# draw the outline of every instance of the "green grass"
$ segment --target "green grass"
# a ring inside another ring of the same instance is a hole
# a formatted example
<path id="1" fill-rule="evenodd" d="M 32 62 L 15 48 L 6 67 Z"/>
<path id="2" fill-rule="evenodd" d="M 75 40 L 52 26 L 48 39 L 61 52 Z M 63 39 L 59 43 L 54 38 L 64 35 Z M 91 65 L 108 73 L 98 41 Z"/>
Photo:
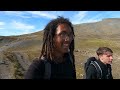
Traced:
<path id="1" fill-rule="evenodd" d="M 89 39 L 77 40 L 76 38 L 76 43 L 75 44 L 76 48 L 87 48 L 96 47 L 107 46 L 111 46 L 112 42 L 108 41 L 110 40 L 97 39 Z"/>
<path id="2" fill-rule="evenodd" d="M 115 55 L 115 59 L 113 63 L 113 74 L 114 78 L 120 78 L 120 73 L 119 75 L 120 69 L 119 70 L 120 64 L 120 62 L 118 58 L 120 58 L 119 56 L 120 54 L 120 44 L 119 40 L 102 39 L 79 39 L 81 40 L 76 39 L 75 42 L 75 50 L 78 50 L 78 52 L 74 52 L 75 57 L 75 61 L 76 71 L 77 79 L 82 79 L 84 74 L 84 64 L 87 59 L 91 56 L 95 56 L 97 54 L 95 53 L 98 48 L 104 46 L 110 47 L 113 51 L 114 52 L 113 55 Z M 22 52 L 27 54 L 29 58 L 30 61 L 34 60 L 37 57 L 39 57 L 40 53 L 41 46 L 37 45 L 33 45 L 31 48 L 31 46 L 27 46 L 27 49 L 26 47 L 15 49 L 17 48 L 11 48 L 6 51 L 7 53 L 4 55 L 10 60 L 11 60 L 12 63 L 14 63 L 14 74 L 16 78 L 21 79 L 23 78 L 23 72 L 21 71 L 24 71 L 19 64 L 16 59 L 15 56 L 12 55 L 12 52 Z"/>

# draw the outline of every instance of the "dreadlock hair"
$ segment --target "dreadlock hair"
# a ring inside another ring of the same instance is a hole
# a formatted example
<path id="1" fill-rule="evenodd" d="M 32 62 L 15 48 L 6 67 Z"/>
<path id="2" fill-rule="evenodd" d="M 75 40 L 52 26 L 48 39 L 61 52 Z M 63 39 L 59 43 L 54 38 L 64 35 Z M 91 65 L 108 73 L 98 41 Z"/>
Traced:
<path id="1" fill-rule="evenodd" d="M 52 20 L 48 23 L 44 29 L 43 42 L 41 53 L 40 57 L 38 58 L 41 59 L 43 55 L 44 58 L 44 55 L 47 59 L 52 60 L 53 56 L 52 57 L 53 46 L 54 48 L 53 43 L 53 39 L 55 35 L 56 30 L 59 24 L 64 24 L 64 23 L 69 25 L 71 28 L 73 34 L 75 37 L 73 27 L 71 22 L 70 22 L 68 18 L 63 18 L 65 17 L 58 16 L 58 18 Z M 74 64 L 74 53 L 73 55 L 74 49 L 74 38 L 71 43 L 69 48 L 70 52 L 71 57 L 72 55 L 73 62 Z"/>

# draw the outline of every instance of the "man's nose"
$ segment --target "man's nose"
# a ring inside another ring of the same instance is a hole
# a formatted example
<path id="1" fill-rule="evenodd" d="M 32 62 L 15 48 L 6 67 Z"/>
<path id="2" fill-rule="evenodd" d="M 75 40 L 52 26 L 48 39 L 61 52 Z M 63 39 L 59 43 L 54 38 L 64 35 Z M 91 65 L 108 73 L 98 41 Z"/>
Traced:
<path id="1" fill-rule="evenodd" d="M 113 56 L 111 56 L 110 59 L 113 60 Z"/>
<path id="2" fill-rule="evenodd" d="M 70 40 L 70 36 L 68 35 L 65 36 L 65 41 L 69 41 Z"/>

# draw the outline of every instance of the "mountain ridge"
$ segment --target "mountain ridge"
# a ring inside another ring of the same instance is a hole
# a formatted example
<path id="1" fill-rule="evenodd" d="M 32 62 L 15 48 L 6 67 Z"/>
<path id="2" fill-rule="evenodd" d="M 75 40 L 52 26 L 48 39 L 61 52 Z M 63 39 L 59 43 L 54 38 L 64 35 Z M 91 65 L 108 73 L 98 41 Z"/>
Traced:
<path id="1" fill-rule="evenodd" d="M 83 77 L 83 73 L 84 71 L 83 66 L 86 59 L 91 56 L 96 56 L 95 52 L 98 47 L 103 46 L 107 46 L 111 48 L 115 53 L 114 52 L 115 59 L 113 62 L 113 72 L 114 78 L 120 78 L 120 73 L 119 75 L 120 69 L 119 70 L 120 64 L 120 56 L 119 58 L 120 51 L 119 53 L 120 45 L 120 22 L 120 18 L 111 18 L 113 19 L 107 18 L 109 19 L 104 19 L 98 22 L 90 23 L 85 23 L 77 25 L 73 25 L 75 33 L 75 53 L 74 51 L 76 63 L 77 78 L 80 79 Z M 1 61 L 0 66 L 1 69 L 0 74 L 0 78 L 5 79 L 3 78 L 8 79 L 12 78 L 15 79 L 22 79 L 28 67 L 37 56 L 38 58 L 42 47 L 42 43 L 43 31 L 44 30 L 28 34 L 13 36 L 0 36 L 0 63 Z M 4 62 L 6 63 L 1 63 Z M 2 69 L 3 67 L 3 71 Z"/>

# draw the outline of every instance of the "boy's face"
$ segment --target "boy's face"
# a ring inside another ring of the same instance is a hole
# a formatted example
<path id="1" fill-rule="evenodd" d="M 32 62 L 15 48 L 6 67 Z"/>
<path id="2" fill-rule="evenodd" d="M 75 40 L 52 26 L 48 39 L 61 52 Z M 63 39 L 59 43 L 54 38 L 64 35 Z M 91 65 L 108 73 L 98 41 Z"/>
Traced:
<path id="1" fill-rule="evenodd" d="M 112 64 L 113 58 L 113 53 L 109 52 L 105 52 L 103 55 L 99 55 L 100 60 L 105 64 Z"/>

